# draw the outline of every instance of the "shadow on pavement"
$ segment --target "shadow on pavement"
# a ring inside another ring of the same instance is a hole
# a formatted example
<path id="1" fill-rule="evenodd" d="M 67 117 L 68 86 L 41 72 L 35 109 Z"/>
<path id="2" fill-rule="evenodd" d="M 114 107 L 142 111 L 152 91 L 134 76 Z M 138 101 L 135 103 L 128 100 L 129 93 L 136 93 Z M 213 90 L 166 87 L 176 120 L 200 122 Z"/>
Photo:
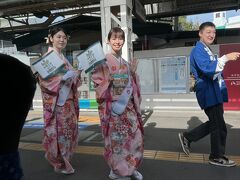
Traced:
<path id="1" fill-rule="evenodd" d="M 109 168 L 101 155 L 85 154 L 74 154 L 72 163 L 76 170 L 75 175 L 68 176 L 54 173 L 52 167 L 48 165 L 48 164 L 44 158 L 44 151 L 38 151 L 20 150 L 22 162 L 26 180 L 59 180 L 63 179 L 70 180 L 108 180 Z M 240 167 L 228 168 L 218 167 L 202 163 L 189 163 L 177 161 L 168 161 L 145 158 L 139 170 L 144 176 L 144 180 L 200 180 L 204 179 L 209 180 L 238 180 L 240 177 Z M 144 141 L 146 150 L 152 150 L 163 151 L 178 152 L 182 152 L 178 138 L 178 133 L 186 130 L 189 130 L 201 124 L 202 120 L 197 116 L 190 116 L 187 122 L 188 126 L 186 129 L 174 128 L 159 128 L 158 125 L 162 123 L 160 118 L 157 122 L 147 121 L 152 118 L 153 112 L 152 110 L 147 110 L 142 112 L 145 128 Z M 94 146 L 103 147 L 103 143 L 101 135 L 101 130 L 99 124 L 94 124 L 85 128 L 82 132 L 89 132 L 87 136 L 78 141 L 80 146 Z M 227 124 L 228 132 L 226 151 L 227 155 L 231 155 L 240 156 L 240 129 L 233 129 L 231 124 Z M 210 151 L 210 137 L 206 135 L 206 137 L 191 145 L 192 153 L 208 154 Z M 22 138 L 40 130 L 23 129 Z M 174 121 L 177 121 L 181 119 L 175 118 Z M 28 142 L 32 142 L 30 138 Z"/>

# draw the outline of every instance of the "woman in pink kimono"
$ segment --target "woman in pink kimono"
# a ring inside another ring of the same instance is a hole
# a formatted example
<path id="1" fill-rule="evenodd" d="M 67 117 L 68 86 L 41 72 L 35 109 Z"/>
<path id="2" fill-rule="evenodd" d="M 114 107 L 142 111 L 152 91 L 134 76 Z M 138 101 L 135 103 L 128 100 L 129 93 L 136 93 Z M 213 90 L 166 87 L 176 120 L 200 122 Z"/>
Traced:
<path id="1" fill-rule="evenodd" d="M 112 49 L 111 53 L 106 55 L 106 63 L 97 66 L 92 74 L 92 79 L 95 85 L 96 95 L 101 122 L 101 126 L 105 144 L 104 157 L 111 169 L 109 176 L 110 179 L 130 180 L 131 176 L 138 180 L 142 180 L 143 177 L 137 170 L 143 159 L 143 128 L 141 116 L 140 105 L 141 98 L 138 78 L 135 72 L 137 67 L 137 61 L 133 59 L 129 65 L 121 56 L 121 50 L 123 46 L 125 37 L 124 32 L 121 28 L 116 27 L 111 29 L 108 35 L 108 42 Z"/>
<path id="2" fill-rule="evenodd" d="M 59 173 L 68 174 L 73 174 L 74 170 L 70 162 L 71 156 L 72 158 L 74 148 L 77 144 L 78 140 L 78 119 L 79 115 L 78 94 L 77 89 L 80 85 L 80 71 L 75 71 L 71 65 L 67 60 L 62 53 L 62 49 L 66 47 L 67 41 L 67 34 L 61 27 L 55 27 L 50 30 L 49 37 L 49 42 L 52 46 L 48 48 L 48 52 L 52 51 L 52 50 L 56 52 L 65 65 L 64 67 L 66 72 L 65 74 L 58 74 L 52 77 L 46 79 L 42 79 L 39 75 L 38 78 L 39 84 L 41 89 L 43 102 L 44 124 L 44 133 L 43 144 L 46 151 L 45 156 L 49 163 L 54 167 L 54 171 Z"/>

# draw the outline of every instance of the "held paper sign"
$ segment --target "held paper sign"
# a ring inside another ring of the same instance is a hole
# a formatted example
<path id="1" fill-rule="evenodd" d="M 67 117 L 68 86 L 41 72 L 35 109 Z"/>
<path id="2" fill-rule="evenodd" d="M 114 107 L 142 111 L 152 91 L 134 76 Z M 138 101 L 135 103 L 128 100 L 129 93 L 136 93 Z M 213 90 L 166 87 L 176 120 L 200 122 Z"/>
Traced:
<path id="1" fill-rule="evenodd" d="M 33 68 L 38 72 L 43 79 L 45 79 L 51 76 L 53 76 L 57 74 L 58 73 L 65 73 L 64 69 L 63 71 L 64 63 L 54 51 L 52 51 L 50 52 L 41 58 L 37 61 L 32 64 Z"/>
<path id="2" fill-rule="evenodd" d="M 86 73 L 92 70 L 96 65 L 101 63 L 105 61 L 105 55 L 104 55 L 102 47 L 99 41 L 93 44 L 84 51 L 77 55 L 78 65 L 78 69 L 80 70 L 84 70 L 85 72 Z"/>

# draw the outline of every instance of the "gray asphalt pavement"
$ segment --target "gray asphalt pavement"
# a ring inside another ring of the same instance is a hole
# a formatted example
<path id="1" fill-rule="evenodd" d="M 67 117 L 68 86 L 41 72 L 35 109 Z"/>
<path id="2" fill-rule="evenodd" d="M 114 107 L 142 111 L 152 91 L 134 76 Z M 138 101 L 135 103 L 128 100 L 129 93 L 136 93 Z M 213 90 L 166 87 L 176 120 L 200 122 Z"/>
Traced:
<path id="1" fill-rule="evenodd" d="M 145 133 L 144 137 L 145 145 L 145 153 L 144 160 L 139 170 L 143 175 L 145 180 L 198 180 L 202 179 L 211 180 L 236 180 L 240 179 L 240 120 L 240 112 L 235 112 L 229 111 L 225 112 L 225 118 L 228 129 L 227 150 L 226 154 L 236 160 L 238 166 L 232 168 L 218 167 L 208 164 L 207 157 L 210 150 L 209 137 L 208 136 L 196 143 L 192 143 L 192 157 L 186 159 L 181 150 L 177 135 L 184 130 L 190 129 L 207 120 L 207 118 L 201 110 L 170 110 L 147 111 L 143 114 Z M 72 160 L 72 163 L 76 170 L 76 174 L 70 175 L 55 174 L 53 168 L 48 164 L 44 158 L 44 150 L 41 148 L 42 128 L 24 128 L 22 133 L 21 140 L 22 148 L 20 148 L 21 158 L 26 180 L 59 180 L 63 179 L 70 180 L 108 180 L 109 169 L 102 156 L 102 152 L 103 144 L 100 131 L 99 122 L 80 122 L 80 134 L 79 147 Z M 42 112 L 31 111 L 27 119 L 27 123 L 42 122 Z M 81 116 L 90 117 L 98 117 L 97 112 L 81 112 Z M 28 142 L 30 145 L 26 145 Z M 25 143 L 26 147 L 23 146 Z"/>

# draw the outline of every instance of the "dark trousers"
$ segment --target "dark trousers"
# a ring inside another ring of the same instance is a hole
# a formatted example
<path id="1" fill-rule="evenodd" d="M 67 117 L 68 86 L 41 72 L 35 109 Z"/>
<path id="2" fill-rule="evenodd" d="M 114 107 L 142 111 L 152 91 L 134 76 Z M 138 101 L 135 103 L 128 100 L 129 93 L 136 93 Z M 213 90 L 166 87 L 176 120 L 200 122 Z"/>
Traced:
<path id="1" fill-rule="evenodd" d="M 225 152 L 226 140 L 227 134 L 227 130 L 223 115 L 224 111 L 223 108 L 223 104 L 219 104 L 208 108 L 204 110 L 209 119 L 210 120 L 206 122 L 195 128 L 189 132 L 184 132 L 184 137 L 188 139 L 190 143 L 191 142 L 195 142 L 204 137 L 210 133 L 211 151 L 210 157 L 208 158 L 218 158 L 224 156 Z"/>

